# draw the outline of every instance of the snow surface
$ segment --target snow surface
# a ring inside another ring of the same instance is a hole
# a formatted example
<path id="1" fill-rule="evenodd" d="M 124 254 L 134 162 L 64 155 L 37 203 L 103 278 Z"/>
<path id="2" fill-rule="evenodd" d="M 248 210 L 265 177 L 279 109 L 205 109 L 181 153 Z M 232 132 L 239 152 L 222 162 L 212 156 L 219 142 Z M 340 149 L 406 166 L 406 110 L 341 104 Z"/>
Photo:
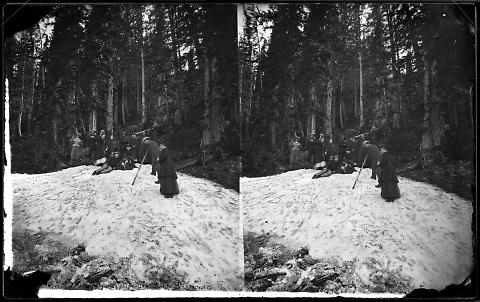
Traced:
<path id="1" fill-rule="evenodd" d="M 240 185 L 243 212 L 244 232 L 250 232 L 280 236 L 279 242 L 295 250 L 306 244 L 313 258 L 336 257 L 343 261 L 350 261 L 357 257 L 356 273 L 361 281 L 368 283 L 371 272 L 363 263 L 367 258 L 372 257 L 381 262 L 386 268 L 395 269 L 400 268 L 403 274 L 412 278 L 413 286 L 438 289 L 439 290 L 450 284 L 462 282 L 469 274 L 473 266 L 472 232 L 471 228 L 473 208 L 471 202 L 426 183 L 416 182 L 399 176 L 399 184 L 402 197 L 389 204 L 380 196 L 380 188 L 375 188 L 376 180 L 371 179 L 371 169 L 364 169 L 353 191 L 352 187 L 358 172 L 346 175 L 336 174 L 325 178 L 311 179 L 316 171 L 303 169 L 272 176 L 255 178 L 241 178 Z"/>
<path id="2" fill-rule="evenodd" d="M 67 243 L 85 242 L 87 253 L 93 255 L 112 255 L 122 257 L 132 254 L 136 257 L 147 254 L 151 255 L 159 265 L 172 265 L 178 261 L 178 271 L 187 273 L 187 280 L 193 284 L 210 286 L 215 290 L 238 290 L 243 288 L 243 270 L 239 264 L 243 261 L 243 246 L 239 226 L 239 198 L 237 192 L 222 187 L 208 180 L 178 173 L 178 179 L 180 194 L 171 199 L 164 198 L 159 191 L 159 185 L 153 183 L 157 178 L 149 174 L 151 169 L 149 165 L 142 168 L 134 186 L 130 185 L 138 169 L 127 171 L 116 171 L 96 176 L 91 175 L 96 168 L 92 166 L 81 166 L 50 173 L 33 175 L 19 174 L 12 174 L 11 179 L 13 192 L 13 229 L 42 230 Z M 137 264 L 132 266 L 132 270 L 138 278 L 142 280 L 142 264 L 139 259 Z"/>

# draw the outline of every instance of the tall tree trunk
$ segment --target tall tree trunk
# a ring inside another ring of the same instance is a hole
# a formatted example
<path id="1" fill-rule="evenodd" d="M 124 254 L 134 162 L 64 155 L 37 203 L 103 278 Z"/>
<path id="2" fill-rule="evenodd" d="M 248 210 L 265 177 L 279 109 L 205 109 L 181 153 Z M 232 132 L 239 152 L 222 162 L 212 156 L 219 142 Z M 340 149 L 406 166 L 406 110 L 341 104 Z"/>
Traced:
<path id="1" fill-rule="evenodd" d="M 140 114 L 141 116 L 141 75 L 137 76 L 136 79 L 136 100 L 137 118 Z M 136 74 L 138 75 L 138 73 Z"/>
<path id="2" fill-rule="evenodd" d="M 119 106 L 119 91 L 116 91 L 113 96 L 113 123 L 114 127 L 117 127 L 118 125 Z M 114 85 L 115 87 L 115 84 Z"/>
<path id="3" fill-rule="evenodd" d="M 354 80 L 354 111 L 355 119 L 358 119 L 358 103 L 357 98 L 358 100 L 357 89 L 357 78 L 356 73 L 355 71 Z"/>
<path id="4" fill-rule="evenodd" d="M 428 61 L 426 58 L 425 64 L 424 85 L 424 110 L 423 131 L 421 148 L 424 167 L 430 162 L 431 154 L 435 147 L 440 146 L 443 133 L 443 122 L 440 109 L 440 100 L 434 85 L 431 84 L 434 83 L 438 80 L 436 76 L 437 75 L 436 66 L 437 64 L 435 60 Z"/>
<path id="5" fill-rule="evenodd" d="M 387 88 L 383 87 L 383 100 L 385 115 L 385 121 L 387 124 L 388 126 L 388 119 L 389 121 L 388 112 L 388 104 L 386 94 L 386 89 Z"/>
<path id="6" fill-rule="evenodd" d="M 146 112 L 146 108 L 145 89 L 145 77 L 144 58 L 144 51 L 142 46 L 141 53 L 141 71 L 142 69 L 141 78 L 141 108 L 142 124 L 146 123 L 147 119 Z"/>
<path id="7" fill-rule="evenodd" d="M 333 64 L 331 60 L 328 63 L 328 73 L 326 97 L 325 109 L 324 126 L 325 135 L 331 138 L 332 138 L 332 111 L 333 93 L 332 72 Z"/>
<path id="8" fill-rule="evenodd" d="M 270 123 L 271 137 L 271 142 L 270 142 L 272 147 L 275 147 L 276 145 L 276 123 L 277 122 L 273 121 Z"/>
<path id="9" fill-rule="evenodd" d="M 97 130 L 97 111 L 98 110 L 94 109 L 92 111 L 92 130 L 98 131 Z"/>
<path id="10" fill-rule="evenodd" d="M 126 125 L 126 109 L 127 107 L 125 95 L 126 76 L 126 70 L 125 68 L 123 76 L 122 89 L 122 96 L 121 107 L 122 119 L 123 125 Z"/>
<path id="11" fill-rule="evenodd" d="M 57 146 L 58 146 L 59 142 L 58 141 L 58 126 L 57 117 L 55 116 L 52 121 L 53 133 L 53 137 L 54 145 Z"/>
<path id="12" fill-rule="evenodd" d="M 400 115 L 402 110 L 401 99 L 401 91 L 398 61 L 397 58 L 398 54 L 397 53 L 395 26 L 393 16 L 393 11 L 389 11 L 387 14 L 387 23 L 389 32 L 390 40 L 390 53 L 392 65 L 393 81 L 394 87 L 393 92 L 394 97 L 392 106 L 394 110 L 392 111 L 394 112 L 392 116 L 393 120 L 393 128 L 398 129 L 400 128 Z"/>
<path id="13" fill-rule="evenodd" d="M 217 59 L 214 57 L 210 59 L 205 58 L 205 67 L 210 66 L 205 70 L 204 93 L 205 101 L 204 122 L 204 126 L 202 138 L 202 145 L 205 146 L 220 142 L 223 129 L 223 116 L 221 110 L 220 97 L 216 87 L 215 86 L 215 80 L 218 76 L 217 71 Z"/>
<path id="14" fill-rule="evenodd" d="M 108 80 L 108 96 L 107 103 L 106 122 L 106 126 L 107 134 L 106 132 L 107 137 L 111 137 L 113 134 L 113 115 L 114 89 L 113 68 L 113 61 L 111 58 L 110 65 L 110 72 Z"/>
<path id="15" fill-rule="evenodd" d="M 210 63 L 209 59 L 205 54 L 204 61 L 204 79 L 203 83 L 204 103 L 203 126 L 202 142 L 201 143 L 202 146 L 208 146 L 211 142 L 211 138 L 209 132 L 209 127 L 210 105 L 209 99 L 210 79 Z"/>
<path id="16" fill-rule="evenodd" d="M 359 97 L 360 125 L 361 129 L 365 124 L 364 113 L 363 94 L 363 87 L 362 62 L 362 58 L 361 51 L 359 51 Z"/>
<path id="17" fill-rule="evenodd" d="M 332 80 L 331 86 L 332 84 L 332 102 L 331 106 L 332 108 L 331 117 L 332 133 L 337 128 L 336 121 L 336 114 L 337 108 L 335 92 L 336 91 L 336 87 Z"/>
<path id="18" fill-rule="evenodd" d="M 91 90 L 93 102 L 93 106 L 90 111 L 89 126 L 89 133 L 93 130 L 97 131 L 97 112 L 96 108 L 98 103 L 98 98 L 97 85 L 95 81 L 93 81 L 91 85 Z"/>
<path id="19" fill-rule="evenodd" d="M 315 112 L 312 112 L 310 115 L 311 120 L 310 123 L 311 127 L 310 132 L 311 135 L 311 133 L 316 134 L 316 117 Z"/>
<path id="20" fill-rule="evenodd" d="M 307 131 L 309 131 L 310 132 L 306 135 L 310 135 L 312 133 L 316 134 L 315 115 L 315 111 L 316 107 L 315 105 L 316 101 L 315 96 L 315 83 L 312 81 L 309 88 L 309 99 L 310 105 L 309 103 L 310 111 L 311 109 L 309 116 L 308 114 L 307 127 Z"/>
<path id="21" fill-rule="evenodd" d="M 344 118 L 343 116 L 344 112 L 344 108 L 343 93 L 343 88 L 344 76 L 342 75 L 340 82 L 340 86 L 339 103 L 339 118 L 340 126 L 343 130 L 344 128 L 344 121 L 343 123 Z"/>
<path id="22" fill-rule="evenodd" d="M 25 80 L 25 62 L 23 62 L 22 71 L 22 80 L 21 95 L 21 99 L 19 115 L 18 120 L 18 133 L 21 138 L 22 136 L 22 119 L 24 108 L 24 98 Z"/>
<path id="23" fill-rule="evenodd" d="M 327 81 L 327 93 L 325 109 L 324 126 L 325 135 L 331 138 L 332 138 L 332 108 L 333 88 L 332 82 L 329 78 Z"/>
<path id="24" fill-rule="evenodd" d="M 32 136 L 32 122 L 33 112 L 34 102 L 35 90 L 36 78 L 37 78 L 36 74 L 35 61 L 33 61 L 32 75 L 31 92 L 31 97 L 29 106 L 28 110 L 27 121 L 27 132 L 28 136 Z"/>

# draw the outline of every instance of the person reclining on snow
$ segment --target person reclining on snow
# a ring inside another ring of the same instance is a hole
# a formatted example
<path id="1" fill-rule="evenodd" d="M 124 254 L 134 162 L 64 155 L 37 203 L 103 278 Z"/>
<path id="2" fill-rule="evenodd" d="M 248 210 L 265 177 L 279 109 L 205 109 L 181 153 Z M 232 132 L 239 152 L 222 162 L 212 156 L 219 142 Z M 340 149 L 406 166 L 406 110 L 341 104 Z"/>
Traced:
<path id="1" fill-rule="evenodd" d="M 119 170 L 123 169 L 122 162 L 122 158 L 120 157 L 120 153 L 117 149 L 113 152 L 113 156 L 111 156 L 107 159 L 105 164 L 98 169 L 93 172 L 92 175 L 106 174 L 116 169 Z"/>
<path id="2" fill-rule="evenodd" d="M 327 164 L 327 169 L 331 170 L 333 174 L 334 173 L 340 173 L 341 162 L 339 160 L 339 156 L 337 155 L 332 155 L 330 158 L 330 159 Z"/>
<path id="3" fill-rule="evenodd" d="M 352 174 L 355 170 L 355 166 L 352 162 L 347 160 L 348 161 L 342 161 L 339 168 L 339 173 L 344 174 Z"/>
<path id="4" fill-rule="evenodd" d="M 319 178 L 322 177 L 327 177 L 333 174 L 333 172 L 326 167 L 326 162 L 324 161 L 320 162 L 322 163 L 316 164 L 315 169 L 320 170 L 320 171 L 314 174 L 312 178 L 313 179 Z"/>
<path id="5" fill-rule="evenodd" d="M 327 177 L 335 173 L 342 174 L 350 174 L 354 172 L 355 170 L 354 165 L 350 161 L 344 162 L 340 162 L 339 160 L 339 156 L 337 155 L 332 157 L 330 161 L 329 161 L 327 165 L 325 162 L 319 163 L 321 164 L 316 165 L 315 169 L 319 169 L 320 171 L 315 174 L 312 178 L 315 179 L 321 177 Z"/>

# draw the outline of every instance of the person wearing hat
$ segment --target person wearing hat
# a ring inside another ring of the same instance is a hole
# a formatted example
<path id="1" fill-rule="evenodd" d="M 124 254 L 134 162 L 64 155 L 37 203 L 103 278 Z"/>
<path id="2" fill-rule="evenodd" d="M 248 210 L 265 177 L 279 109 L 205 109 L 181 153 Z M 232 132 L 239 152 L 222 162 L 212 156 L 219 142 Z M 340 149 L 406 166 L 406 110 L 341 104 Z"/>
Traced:
<path id="1" fill-rule="evenodd" d="M 296 167 L 301 160 L 302 158 L 302 154 L 300 149 L 301 145 L 299 141 L 299 137 L 295 137 L 292 141 L 290 145 L 291 145 L 290 160 L 290 164 L 291 168 L 292 168 Z"/>
<path id="2" fill-rule="evenodd" d="M 311 135 L 310 136 L 308 140 L 308 164 L 309 162 L 310 166 L 314 166 L 315 164 L 315 159 L 314 161 L 315 153 L 315 143 L 316 145 L 315 138 L 315 133 L 313 132 L 309 134 Z"/>
<path id="3" fill-rule="evenodd" d="M 106 161 L 99 169 L 95 170 L 92 174 L 93 175 L 105 174 L 110 172 L 115 169 L 122 169 L 121 165 L 122 161 L 122 158 L 120 157 L 120 153 L 118 149 L 117 149 L 113 151 L 113 156 L 109 157 Z"/>
<path id="4" fill-rule="evenodd" d="M 88 150 L 88 159 L 91 161 L 93 161 L 93 155 L 95 151 L 97 143 L 96 142 L 96 132 L 93 128 L 90 132 L 90 134 L 87 140 Z"/>
<path id="5" fill-rule="evenodd" d="M 397 172 L 397 166 L 395 161 L 388 151 L 388 147 L 384 144 L 381 148 L 382 155 L 379 164 L 381 168 L 379 180 L 381 191 L 381 197 L 383 198 L 388 202 L 393 202 L 395 199 L 400 198 L 400 193 L 398 183 L 399 182 L 396 174 Z"/>
<path id="6" fill-rule="evenodd" d="M 327 177 L 333 174 L 333 173 L 329 168 L 328 170 L 327 165 L 325 161 L 323 161 L 321 162 L 316 164 L 315 167 L 316 170 L 319 170 L 319 172 L 315 173 L 312 178 L 313 179 L 319 178 L 322 177 Z"/>
<path id="7" fill-rule="evenodd" d="M 92 141 L 91 144 L 92 149 L 90 150 L 91 154 L 90 155 L 94 165 L 96 165 L 103 164 L 106 159 L 104 139 L 101 137 L 105 135 L 104 134 L 103 129 L 100 133 L 100 135 L 96 133 L 97 132 L 93 129 L 90 137 Z M 93 140 L 92 137 L 92 133 L 93 135 Z"/>
<path id="8" fill-rule="evenodd" d="M 71 141 L 72 145 L 71 150 L 71 166 L 74 166 L 80 159 L 82 152 L 81 148 L 82 146 L 82 142 L 80 133 L 77 133 Z"/>
<path id="9" fill-rule="evenodd" d="M 142 139 L 142 142 L 140 146 L 139 155 L 139 159 L 140 161 L 144 159 L 145 157 L 144 163 L 150 163 L 152 167 L 151 175 L 156 175 L 156 169 L 157 167 L 156 158 L 158 158 L 159 154 L 160 151 L 159 146 L 156 142 L 150 139 L 151 138 L 147 136 Z"/>
<path id="10" fill-rule="evenodd" d="M 160 184 L 160 193 L 167 198 L 172 198 L 174 195 L 179 194 L 179 190 L 177 181 L 176 166 L 173 161 L 171 157 L 168 149 L 166 145 L 166 140 L 161 140 L 159 146 L 160 151 L 156 161 L 158 162 L 157 171 L 158 180 L 159 181 L 155 182 Z"/>
<path id="11" fill-rule="evenodd" d="M 334 173 L 339 173 L 340 171 L 341 163 L 339 160 L 339 156 L 337 155 L 332 155 L 330 159 L 327 163 L 327 168 Z"/>
<path id="12" fill-rule="evenodd" d="M 122 130 L 122 132 L 120 136 L 119 143 L 119 147 L 122 154 L 125 154 L 126 150 L 126 147 L 128 143 L 128 138 L 127 134 L 125 130 Z"/>
<path id="13" fill-rule="evenodd" d="M 326 160 L 325 155 L 325 141 L 324 134 L 320 132 L 318 140 L 315 141 L 314 146 L 314 158 L 313 156 L 314 163 L 318 163 Z"/>

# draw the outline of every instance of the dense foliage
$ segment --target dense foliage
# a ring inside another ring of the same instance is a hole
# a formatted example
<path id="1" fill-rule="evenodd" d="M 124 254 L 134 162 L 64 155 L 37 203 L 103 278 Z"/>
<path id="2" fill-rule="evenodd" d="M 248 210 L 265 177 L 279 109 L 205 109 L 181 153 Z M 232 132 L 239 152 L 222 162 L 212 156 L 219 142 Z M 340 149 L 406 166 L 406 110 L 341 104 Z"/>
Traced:
<path id="1" fill-rule="evenodd" d="M 474 95 L 474 6 L 464 4 L 414 4 L 346 3 L 310 4 L 243 5 L 244 25 L 240 40 L 242 131 L 244 157 L 243 175 L 256 175 L 275 166 L 273 162 L 288 163 L 289 142 L 295 134 L 306 139 L 313 131 L 317 135 L 321 132 L 337 141 L 345 130 L 355 128 L 359 133 L 368 132 L 374 127 L 378 130 L 377 138 L 386 142 L 399 154 L 405 152 L 407 159 L 421 158 L 424 167 L 442 157 L 454 160 L 471 159 L 474 151 L 474 122 L 472 106 Z"/>
<path id="2" fill-rule="evenodd" d="M 109 137 L 118 135 L 120 129 L 136 131 L 149 128 L 155 123 L 160 124 L 161 132 L 169 136 L 173 149 L 200 153 L 200 149 L 218 145 L 227 153 L 238 156 L 239 149 L 237 48 L 236 9 L 235 5 L 179 4 L 124 4 L 118 5 L 69 5 L 57 6 L 34 27 L 5 39 L 5 74 L 9 84 L 10 130 L 14 171 L 20 171 L 22 163 L 37 172 L 52 169 L 65 159 L 53 150 L 61 150 L 68 159 L 71 136 L 76 133 L 86 134 L 91 130 L 106 130 Z M 57 163 L 38 169 L 34 167 L 39 147 L 51 147 L 46 151 Z"/>

